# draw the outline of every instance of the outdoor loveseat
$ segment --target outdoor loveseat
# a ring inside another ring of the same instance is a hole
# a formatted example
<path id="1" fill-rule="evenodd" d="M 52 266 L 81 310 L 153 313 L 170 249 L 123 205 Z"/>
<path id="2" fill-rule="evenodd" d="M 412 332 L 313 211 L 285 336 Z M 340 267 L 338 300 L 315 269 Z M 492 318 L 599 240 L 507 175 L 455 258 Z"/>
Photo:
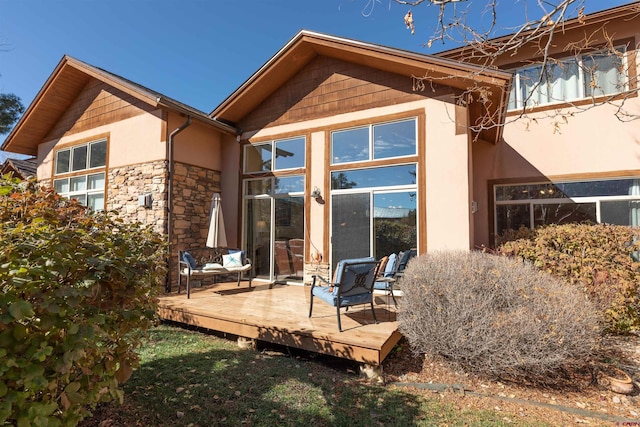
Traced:
<path id="1" fill-rule="evenodd" d="M 178 293 L 180 293 L 182 284 L 183 276 L 186 280 L 187 298 L 190 298 L 191 281 L 192 277 L 213 277 L 223 275 L 236 274 L 238 287 L 244 272 L 248 273 L 249 288 L 252 286 L 251 277 L 251 273 L 252 265 L 250 260 L 245 257 L 244 251 L 237 249 L 222 247 L 210 248 L 194 248 L 186 250 L 180 250 L 178 254 Z"/>

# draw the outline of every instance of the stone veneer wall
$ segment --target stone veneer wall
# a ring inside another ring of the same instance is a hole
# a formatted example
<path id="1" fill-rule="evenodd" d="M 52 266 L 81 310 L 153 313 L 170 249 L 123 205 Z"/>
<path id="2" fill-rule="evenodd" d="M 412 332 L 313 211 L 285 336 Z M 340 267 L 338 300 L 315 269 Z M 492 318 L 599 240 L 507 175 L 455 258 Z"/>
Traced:
<path id="1" fill-rule="evenodd" d="M 174 166 L 172 212 L 173 231 L 171 260 L 169 264 L 171 271 L 171 286 L 177 289 L 177 254 L 178 250 L 205 246 L 209 225 L 211 202 L 213 194 L 221 191 L 220 184 L 220 171 L 212 170 L 182 163 L 175 163 Z"/>
<path id="2" fill-rule="evenodd" d="M 162 234 L 166 233 L 167 213 L 166 209 L 167 199 L 167 180 L 168 174 L 167 164 L 165 160 L 143 164 L 132 165 L 108 170 L 108 183 L 106 209 L 115 211 L 123 218 L 132 222 L 138 221 L 146 225 L 152 225 L 155 231 Z M 145 194 L 152 194 L 152 208 L 139 207 L 138 197 Z"/>
<path id="3" fill-rule="evenodd" d="M 177 288 L 177 252 L 182 249 L 205 246 L 209 222 L 211 199 L 214 192 L 220 192 L 220 172 L 182 163 L 174 163 L 172 214 L 173 231 L 172 238 L 172 252 L 168 261 L 172 288 Z M 167 208 L 168 182 L 168 162 L 163 160 L 154 162 L 109 169 L 106 210 L 115 210 L 124 220 L 136 221 L 153 226 L 154 230 L 166 236 L 168 215 Z M 145 194 L 152 194 L 152 208 L 139 207 L 138 197 Z"/>

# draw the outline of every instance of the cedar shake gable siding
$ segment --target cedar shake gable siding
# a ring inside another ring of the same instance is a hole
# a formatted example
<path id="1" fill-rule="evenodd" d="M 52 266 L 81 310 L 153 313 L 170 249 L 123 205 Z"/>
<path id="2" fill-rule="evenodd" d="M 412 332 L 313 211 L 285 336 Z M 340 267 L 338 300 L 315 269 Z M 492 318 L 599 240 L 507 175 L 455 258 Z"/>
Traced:
<path id="1" fill-rule="evenodd" d="M 239 127 L 246 129 L 256 129 L 293 123 L 310 119 L 322 118 L 365 109 L 400 104 L 429 97 L 440 97 L 452 100 L 454 91 L 446 86 L 436 85 L 427 92 L 417 92 L 413 90 L 411 80 L 405 76 L 330 57 L 319 56 L 315 58 L 269 97 L 239 123 Z"/>

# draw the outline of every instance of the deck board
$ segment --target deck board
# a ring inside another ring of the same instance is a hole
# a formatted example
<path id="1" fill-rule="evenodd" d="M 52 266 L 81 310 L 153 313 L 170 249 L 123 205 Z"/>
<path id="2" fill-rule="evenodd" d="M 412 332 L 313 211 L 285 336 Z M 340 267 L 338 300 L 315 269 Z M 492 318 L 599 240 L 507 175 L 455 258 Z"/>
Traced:
<path id="1" fill-rule="evenodd" d="M 161 319 L 201 327 L 211 330 L 288 346 L 379 366 L 402 336 L 398 331 L 394 306 L 389 297 L 382 295 L 375 295 L 375 311 L 379 323 L 374 322 L 369 306 L 351 307 L 348 312 L 341 311 L 343 332 L 339 332 L 337 326 L 336 309 L 318 299 L 314 299 L 313 317 L 309 319 L 309 287 L 290 285 L 278 285 L 256 282 L 250 289 L 244 281 L 238 288 L 234 282 L 216 284 L 192 291 L 190 300 L 183 294 L 167 294 L 159 297 L 158 312 Z"/>

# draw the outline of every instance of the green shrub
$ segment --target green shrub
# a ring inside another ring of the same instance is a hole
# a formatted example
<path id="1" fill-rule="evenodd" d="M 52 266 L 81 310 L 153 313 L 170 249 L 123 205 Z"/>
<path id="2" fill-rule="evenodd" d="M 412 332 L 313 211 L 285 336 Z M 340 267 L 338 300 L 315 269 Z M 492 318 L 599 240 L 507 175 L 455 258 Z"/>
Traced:
<path id="1" fill-rule="evenodd" d="M 163 276 L 163 246 L 158 236 L 137 224 L 127 224 L 109 214 L 92 214 L 85 208 L 31 182 L 18 183 L 5 177 L 0 180 L 0 337 L 0 424 L 45 426 L 76 425 L 97 402 L 123 398 L 117 383 L 127 380 L 138 360 L 134 351 L 138 343 L 140 331 L 149 327 L 155 316 L 155 294 Z"/>
<path id="2" fill-rule="evenodd" d="M 408 340 L 415 352 L 441 356 L 476 374 L 495 378 L 526 379 L 530 381 L 544 381 L 570 366 L 585 366 L 599 340 L 599 324 L 586 296 L 578 290 L 559 283 L 549 275 L 539 271 L 529 264 L 503 257 L 480 252 L 439 252 L 420 256 L 409 262 L 400 284 L 404 293 L 398 313 L 399 328 Z"/>
<path id="3" fill-rule="evenodd" d="M 640 264 L 637 260 L 637 255 L 640 250 L 640 230 L 625 226 L 607 225 L 568 224 L 566 225 L 552 225 L 536 229 L 532 236 L 505 243 L 499 248 L 499 252 L 519 257 L 532 262 L 535 266 L 584 290 L 606 321 L 607 327 L 611 331 L 621 333 L 640 327 Z"/>

